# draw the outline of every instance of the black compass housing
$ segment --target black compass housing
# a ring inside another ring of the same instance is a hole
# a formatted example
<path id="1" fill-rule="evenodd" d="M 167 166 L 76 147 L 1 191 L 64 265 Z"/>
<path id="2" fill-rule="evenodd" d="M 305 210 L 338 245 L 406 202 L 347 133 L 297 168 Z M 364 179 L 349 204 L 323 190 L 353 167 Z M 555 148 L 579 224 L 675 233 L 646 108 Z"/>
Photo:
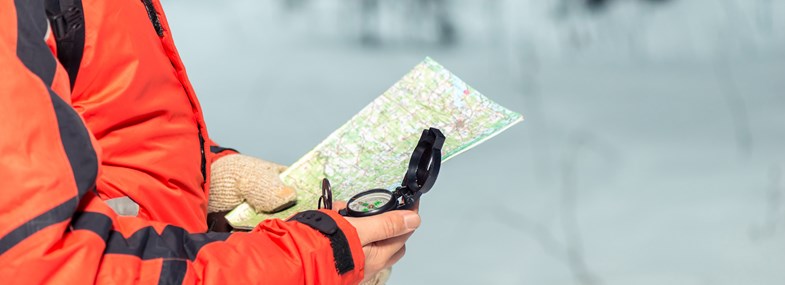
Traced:
<path id="1" fill-rule="evenodd" d="M 412 209 L 422 194 L 427 193 L 433 186 L 439 174 L 441 161 L 441 151 L 446 138 L 438 128 L 430 128 L 423 131 L 422 135 L 411 156 L 402 184 L 393 191 L 389 191 L 385 189 L 373 189 L 359 193 L 351 198 L 348 202 L 347 208 L 338 212 L 345 216 L 360 217 L 376 215 L 390 210 L 407 209 Z M 374 209 L 366 212 L 356 211 L 351 209 L 352 203 L 358 201 L 367 195 L 380 194 L 383 192 L 389 193 L 390 199 L 380 207 Z"/>

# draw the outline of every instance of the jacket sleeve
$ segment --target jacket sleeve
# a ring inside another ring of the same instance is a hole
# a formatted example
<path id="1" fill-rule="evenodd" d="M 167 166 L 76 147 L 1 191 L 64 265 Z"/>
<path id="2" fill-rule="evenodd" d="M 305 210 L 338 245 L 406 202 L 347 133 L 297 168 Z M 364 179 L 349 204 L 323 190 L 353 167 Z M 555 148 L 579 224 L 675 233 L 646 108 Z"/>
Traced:
<path id="1" fill-rule="evenodd" d="M 290 221 L 273 220 L 264 222 L 251 232 L 230 234 L 214 233 L 190 233 L 178 227 L 132 217 L 118 217 L 94 192 L 95 179 L 100 176 L 99 150 L 80 117 L 67 102 L 68 94 L 61 96 L 53 88 L 64 78 L 56 75 L 61 69 L 43 41 L 48 30 L 45 20 L 28 25 L 17 25 L 17 15 L 29 16 L 31 10 L 44 1 L 24 1 L 21 8 L 9 0 L 0 0 L 0 106 L 0 221 L 0 279 L 5 284 L 227 284 L 351 284 L 360 282 L 363 273 L 364 257 L 356 231 L 347 221 L 331 210 L 310 214 L 335 223 L 332 231 L 327 231 L 306 219 Z"/>

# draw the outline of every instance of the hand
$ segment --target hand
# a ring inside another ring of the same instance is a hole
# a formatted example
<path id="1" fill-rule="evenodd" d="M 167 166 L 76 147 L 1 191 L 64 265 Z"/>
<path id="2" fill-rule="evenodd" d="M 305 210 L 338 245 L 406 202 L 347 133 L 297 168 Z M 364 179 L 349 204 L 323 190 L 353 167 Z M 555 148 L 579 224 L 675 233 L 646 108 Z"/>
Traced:
<path id="1" fill-rule="evenodd" d="M 358 218 L 347 217 L 347 220 L 354 226 L 358 233 L 363 249 L 365 257 L 365 279 L 373 278 L 377 272 L 390 267 L 402 258 L 405 253 L 405 243 L 421 222 L 420 215 L 416 212 L 417 206 L 414 211 L 406 210 L 396 210 L 373 216 Z M 335 208 L 339 209 L 346 206 L 344 203 L 335 202 Z"/>
<path id="2" fill-rule="evenodd" d="M 227 211 L 246 201 L 257 211 L 264 212 L 276 212 L 292 203 L 297 199 L 294 189 L 283 184 L 278 176 L 286 167 L 277 164 L 241 154 L 233 154 L 221 158 L 214 162 L 211 167 L 210 191 L 208 207 L 208 213 Z"/>

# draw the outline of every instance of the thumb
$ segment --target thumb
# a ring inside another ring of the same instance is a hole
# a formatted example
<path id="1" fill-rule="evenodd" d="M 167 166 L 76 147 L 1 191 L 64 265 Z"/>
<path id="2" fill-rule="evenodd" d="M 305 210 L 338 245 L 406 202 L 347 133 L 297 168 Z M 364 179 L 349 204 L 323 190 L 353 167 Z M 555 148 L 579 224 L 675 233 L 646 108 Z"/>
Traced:
<path id="1" fill-rule="evenodd" d="M 358 218 L 348 218 L 349 222 L 354 226 L 358 233 L 361 243 L 363 246 L 374 242 L 391 238 L 406 234 L 412 232 L 420 225 L 421 221 L 420 216 L 415 212 L 407 210 L 395 210 L 373 216 Z"/>
<path id="2" fill-rule="evenodd" d="M 277 164 L 277 163 L 265 161 L 268 163 L 269 163 L 270 167 L 276 174 L 280 174 L 284 172 L 288 167 L 284 165 Z"/>
<path id="3" fill-rule="evenodd" d="M 347 203 L 344 201 L 334 201 L 332 204 L 332 210 L 337 211 L 341 210 L 347 207 Z"/>

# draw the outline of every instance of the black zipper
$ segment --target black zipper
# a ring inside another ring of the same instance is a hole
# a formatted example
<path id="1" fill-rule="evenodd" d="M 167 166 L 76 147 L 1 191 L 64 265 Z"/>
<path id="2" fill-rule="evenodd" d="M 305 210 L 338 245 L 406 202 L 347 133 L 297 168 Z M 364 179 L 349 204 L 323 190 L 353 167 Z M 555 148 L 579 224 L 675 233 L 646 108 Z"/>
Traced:
<path id="1" fill-rule="evenodd" d="M 163 36 L 164 32 L 156 11 L 151 0 L 141 0 L 141 1 L 145 7 L 146 10 L 149 18 L 158 36 L 161 37 Z"/>
<path id="2" fill-rule="evenodd" d="M 206 180 L 206 166 L 205 145 L 205 140 L 202 134 L 201 128 L 200 124 L 197 123 L 199 142 L 200 140 L 200 147 L 199 145 L 201 156 L 201 173 L 205 182 L 205 183 L 209 183 Z"/>
<path id="3" fill-rule="evenodd" d="M 163 37 L 164 31 L 157 13 L 153 5 L 152 0 L 141 0 L 147 12 L 149 18 L 156 32 L 159 37 Z M 206 165 L 205 144 L 205 140 L 201 128 L 201 124 L 197 122 L 196 124 L 197 126 L 200 145 L 199 144 L 201 159 L 201 166 L 200 168 L 202 176 L 206 183 L 208 183 L 206 180 Z M 193 102 L 190 103 L 194 104 Z"/>

